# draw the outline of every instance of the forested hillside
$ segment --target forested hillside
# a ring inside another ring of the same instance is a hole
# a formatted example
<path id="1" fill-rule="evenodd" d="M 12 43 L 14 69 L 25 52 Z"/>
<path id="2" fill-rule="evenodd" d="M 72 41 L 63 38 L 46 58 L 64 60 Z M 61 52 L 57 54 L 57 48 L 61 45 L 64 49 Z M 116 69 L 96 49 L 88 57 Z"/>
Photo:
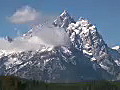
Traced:
<path id="1" fill-rule="evenodd" d="M 76 83 L 68 83 L 70 84 L 66 83 L 46 83 L 38 81 L 31 80 L 21 79 L 17 77 L 9 76 L 1 76 L 0 79 L 0 90 L 120 90 L 120 82 L 118 81 L 114 82 L 102 81 L 87 81 Z"/>

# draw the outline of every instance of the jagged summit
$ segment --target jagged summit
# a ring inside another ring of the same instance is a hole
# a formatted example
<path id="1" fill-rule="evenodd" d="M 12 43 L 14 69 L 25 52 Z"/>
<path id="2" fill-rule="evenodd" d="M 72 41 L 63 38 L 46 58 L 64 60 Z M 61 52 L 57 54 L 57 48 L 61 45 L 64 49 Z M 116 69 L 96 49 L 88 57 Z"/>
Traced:
<path id="1" fill-rule="evenodd" d="M 64 18 L 67 17 L 71 17 L 67 10 L 64 10 L 62 14 L 60 16 Z"/>
<path id="2" fill-rule="evenodd" d="M 94 60 L 96 57 L 98 61 L 97 55 L 98 56 L 101 56 L 99 55 L 106 53 L 107 55 L 107 46 L 104 41 L 102 37 L 98 32 L 96 26 L 91 24 L 87 19 L 82 18 L 75 23 L 73 23 L 69 24 L 69 28 L 68 26 L 67 30 L 70 36 L 72 42 L 75 46 L 76 47 L 82 50 L 83 52 L 84 53 L 90 56 L 94 57 Z M 104 56 L 103 54 L 102 56 Z"/>
<path id="3" fill-rule="evenodd" d="M 58 17 L 57 18 L 53 23 L 54 26 L 57 27 L 67 28 L 70 23 L 75 23 L 74 19 L 72 18 L 68 12 L 69 11 L 64 10 L 62 14 Z"/>

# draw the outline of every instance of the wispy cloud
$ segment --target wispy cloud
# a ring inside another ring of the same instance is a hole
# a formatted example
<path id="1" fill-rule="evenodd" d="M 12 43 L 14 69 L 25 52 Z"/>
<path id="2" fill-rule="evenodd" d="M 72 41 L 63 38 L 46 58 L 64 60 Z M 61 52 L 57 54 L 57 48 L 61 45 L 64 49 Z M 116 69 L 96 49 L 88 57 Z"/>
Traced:
<path id="1" fill-rule="evenodd" d="M 61 28 L 54 27 L 50 26 L 52 27 L 46 26 L 41 26 L 43 27 L 39 27 L 40 29 L 33 30 L 35 29 L 32 30 L 34 31 L 31 35 L 33 36 L 29 38 L 27 38 L 20 37 L 14 38 L 14 39 L 11 43 L 6 40 L 7 39 L 1 38 L 0 39 L 0 50 L 11 51 L 11 52 L 14 51 L 19 51 L 17 52 L 22 51 L 36 50 L 40 49 L 39 50 L 43 48 L 43 46 L 49 47 L 64 46 L 62 45 L 66 46 L 66 45 L 68 46 L 70 42 L 69 39 L 68 35 L 65 31 L 65 30 Z"/>
<path id="2" fill-rule="evenodd" d="M 40 13 L 38 12 L 33 8 L 29 6 L 25 6 L 19 9 L 10 17 L 9 18 L 10 21 L 15 24 L 24 24 L 32 22 L 40 18 Z"/>

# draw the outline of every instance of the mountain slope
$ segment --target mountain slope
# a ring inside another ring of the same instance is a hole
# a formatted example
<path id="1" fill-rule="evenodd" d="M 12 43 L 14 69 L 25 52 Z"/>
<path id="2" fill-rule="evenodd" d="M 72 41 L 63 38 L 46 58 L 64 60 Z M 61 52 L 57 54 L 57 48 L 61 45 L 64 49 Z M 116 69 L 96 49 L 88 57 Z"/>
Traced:
<path id="1" fill-rule="evenodd" d="M 7 56 L 0 58 L 1 64 L 1 75 L 15 75 L 24 78 L 30 79 L 41 80 L 49 82 L 78 82 L 82 80 L 91 80 L 102 79 L 102 76 L 100 75 L 101 69 L 97 68 L 100 70 L 95 70 L 92 65 L 94 64 L 95 66 L 95 63 L 90 62 L 88 58 L 83 56 L 82 52 L 79 51 L 73 48 L 59 47 L 57 47 L 49 51 L 47 48 L 45 51 L 38 51 L 32 52 L 34 51 L 23 52 L 15 54 L 11 54 Z M 3 64 L 4 62 L 4 66 Z"/>

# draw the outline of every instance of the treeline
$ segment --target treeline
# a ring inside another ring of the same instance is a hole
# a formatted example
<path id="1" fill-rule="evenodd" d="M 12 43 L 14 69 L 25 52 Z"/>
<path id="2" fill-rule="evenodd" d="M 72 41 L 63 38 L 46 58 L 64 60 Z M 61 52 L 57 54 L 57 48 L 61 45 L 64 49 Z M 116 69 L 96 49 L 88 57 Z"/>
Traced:
<path id="1" fill-rule="evenodd" d="M 46 83 L 38 81 L 31 80 L 21 79 L 17 77 L 9 76 L 1 76 L 0 79 L 0 90 L 120 90 L 120 82 L 118 81 L 114 82 L 106 81 L 86 81 L 78 83 L 69 83 L 71 84 L 63 83 Z"/>

